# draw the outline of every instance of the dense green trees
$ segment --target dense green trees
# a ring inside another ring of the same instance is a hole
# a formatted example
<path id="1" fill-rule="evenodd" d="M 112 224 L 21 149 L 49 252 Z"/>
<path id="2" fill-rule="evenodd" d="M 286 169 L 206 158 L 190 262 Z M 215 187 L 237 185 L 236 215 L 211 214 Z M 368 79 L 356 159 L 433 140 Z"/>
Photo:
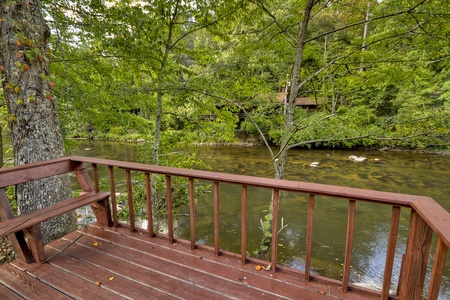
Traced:
<path id="1" fill-rule="evenodd" d="M 154 163 L 158 162 L 160 144 L 165 145 L 176 135 L 179 140 L 209 142 L 229 142 L 235 139 L 233 133 L 237 125 L 238 105 L 250 113 L 239 128 L 250 133 L 258 133 L 255 122 L 268 142 L 281 145 L 289 142 L 289 147 L 305 145 L 342 147 L 365 146 L 410 147 L 447 146 L 446 108 L 448 97 L 448 15 L 443 1 L 255 1 L 188 1 L 141 2 L 133 1 L 79 1 L 75 2 L 53 1 L 46 6 L 48 18 L 55 29 L 53 70 L 67 135 L 102 137 L 124 136 L 149 140 Z M 283 89 L 290 82 L 290 104 L 297 97 L 311 97 L 325 102 L 314 115 L 290 106 L 286 115 L 291 121 L 282 117 L 283 109 L 275 106 L 276 93 Z M 308 22 L 302 21 L 309 10 Z M 295 55 L 299 49 L 301 58 Z"/>

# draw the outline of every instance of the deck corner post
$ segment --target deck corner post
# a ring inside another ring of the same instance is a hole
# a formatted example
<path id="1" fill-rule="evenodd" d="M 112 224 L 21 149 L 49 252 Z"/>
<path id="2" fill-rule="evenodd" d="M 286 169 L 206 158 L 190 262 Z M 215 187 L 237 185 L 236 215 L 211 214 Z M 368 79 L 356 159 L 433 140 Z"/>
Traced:
<path id="1" fill-rule="evenodd" d="M 109 197 L 108 198 L 98 201 L 95 203 L 91 204 L 91 208 L 98 222 L 101 226 L 109 227 L 113 226 L 113 221 L 111 215 L 111 211 Z"/>
<path id="2" fill-rule="evenodd" d="M 28 240 L 28 244 L 34 259 L 37 262 L 43 262 L 46 258 L 44 247 L 43 237 L 40 224 L 27 228 L 27 229 L 23 231 Z"/>
<path id="3" fill-rule="evenodd" d="M 399 281 L 397 294 L 398 293 L 400 299 L 408 299 L 415 300 L 422 299 L 422 297 L 425 281 L 428 259 L 433 231 L 423 218 L 413 209 L 411 213 L 410 224 L 406 248 L 406 252 L 402 264 L 400 275 L 401 280 Z"/>

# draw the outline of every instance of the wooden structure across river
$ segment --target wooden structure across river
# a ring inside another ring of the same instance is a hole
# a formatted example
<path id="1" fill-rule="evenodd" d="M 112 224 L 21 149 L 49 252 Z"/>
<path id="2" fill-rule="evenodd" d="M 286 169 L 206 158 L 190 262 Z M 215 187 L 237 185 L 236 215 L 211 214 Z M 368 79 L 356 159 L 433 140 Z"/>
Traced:
<path id="1" fill-rule="evenodd" d="M 158 166 L 92 158 L 72 156 L 55 160 L 8 168 L 0 170 L 1 208 L 0 234 L 9 236 L 15 247 L 17 259 L 13 262 L 0 266 L 0 299 L 6 299 L 397 299 L 438 299 L 443 274 L 450 241 L 450 214 L 430 198 L 425 197 L 309 183 Z M 353 237 L 359 229 L 355 224 L 355 214 L 359 200 L 391 207 L 391 218 L 385 264 L 379 267 L 384 270 L 383 284 L 378 290 L 352 284 L 350 271 L 353 251 Z M 342 269 L 342 278 L 338 280 L 316 275 L 312 270 L 315 201 L 317 196 L 339 198 L 348 203 L 345 257 Z M 81 195 L 24 216 L 14 216 L 4 193 L 5 187 L 68 172 L 75 172 L 82 191 Z M 280 221 L 278 209 L 279 194 L 284 191 L 305 194 L 309 196 L 304 270 L 299 270 L 282 265 L 278 259 L 278 234 Z M 269 261 L 261 261 L 248 256 L 247 216 L 250 188 L 254 187 L 272 190 L 274 203 L 272 237 L 272 246 Z M 145 179 L 145 198 L 148 212 L 152 212 L 151 195 L 151 174 L 159 174 L 165 176 L 168 234 L 160 234 L 153 231 L 152 213 L 147 214 L 148 227 L 138 228 L 134 210 L 133 177 L 142 172 Z M 242 203 L 241 218 L 240 253 L 233 253 L 222 249 L 220 241 L 220 185 L 234 184 L 241 192 Z M 97 221 L 46 245 L 41 241 L 40 224 L 47 219 L 84 205 L 92 205 Z M 210 181 L 213 187 L 214 216 L 213 220 L 214 240 L 211 246 L 199 244 L 196 238 L 195 188 L 197 180 Z M 184 178 L 189 192 L 190 222 L 190 240 L 177 239 L 174 235 L 172 199 L 172 184 L 175 177 Z M 408 210 L 410 216 L 408 237 L 398 282 L 392 283 L 400 210 Z M 115 171 L 126 173 L 129 216 L 126 221 L 119 221 L 117 207 Z M 99 170 L 100 165 L 107 170 L 108 191 L 100 191 Z M 429 263 L 431 270 L 429 284 L 425 279 Z"/>

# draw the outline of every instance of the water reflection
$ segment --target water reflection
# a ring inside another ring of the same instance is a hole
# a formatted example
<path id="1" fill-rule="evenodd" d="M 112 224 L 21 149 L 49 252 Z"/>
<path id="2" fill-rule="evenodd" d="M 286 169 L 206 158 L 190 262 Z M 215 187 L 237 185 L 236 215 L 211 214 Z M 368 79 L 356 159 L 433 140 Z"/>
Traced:
<path id="1" fill-rule="evenodd" d="M 323 150 L 295 150 L 290 152 L 289 161 L 285 174 L 285 179 L 345 186 L 384 191 L 430 196 L 450 212 L 450 199 L 448 195 L 448 180 L 450 171 L 450 157 L 399 152 Z M 358 202 L 356 209 L 354 247 L 352 261 L 351 281 L 361 285 L 380 287 L 382 281 L 391 213 L 391 207 Z M 314 221 L 313 252 L 312 268 L 315 273 L 338 279 L 342 279 L 342 267 L 344 256 L 348 201 L 344 199 L 334 199 L 317 197 Z M 283 193 L 280 204 L 280 215 L 287 227 L 279 233 L 279 261 L 304 271 L 307 207 L 308 197 L 291 193 Z M 274 173 L 268 152 L 264 148 L 254 147 L 202 147 L 198 154 L 215 171 L 266 177 L 273 177 Z M 220 200 L 221 222 L 226 225 L 221 227 L 221 247 L 236 252 L 240 252 L 240 220 L 241 202 L 240 186 L 221 185 Z M 248 249 L 250 253 L 258 248 L 262 234 L 259 227 L 270 202 L 270 191 L 258 188 L 249 188 L 248 237 Z M 92 145 L 82 141 L 73 151 L 74 154 L 123 160 L 134 161 L 134 146 L 130 144 L 96 142 Z M 198 242 L 212 245 L 214 239 L 212 230 L 213 218 L 212 193 L 207 193 L 199 199 L 196 205 Z M 400 265 L 400 258 L 404 251 L 410 212 L 402 209 L 394 269 L 392 290 L 396 290 Z M 450 299 L 450 258 L 447 258 L 440 299 Z M 179 224 L 189 224 L 188 211 L 180 211 L 176 217 Z M 350 155 L 366 157 L 365 161 L 359 162 L 349 159 Z M 178 234 L 185 238 L 189 238 L 189 231 Z M 312 167 L 311 162 L 319 162 L 318 166 Z"/>

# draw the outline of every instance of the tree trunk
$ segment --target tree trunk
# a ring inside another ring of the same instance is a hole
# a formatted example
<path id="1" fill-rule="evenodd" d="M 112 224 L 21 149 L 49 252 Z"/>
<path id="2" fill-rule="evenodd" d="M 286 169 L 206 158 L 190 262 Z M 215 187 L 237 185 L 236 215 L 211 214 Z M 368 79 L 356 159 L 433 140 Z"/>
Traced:
<path id="1" fill-rule="evenodd" d="M 311 13 L 314 6 L 314 0 L 308 0 L 305 7 L 303 20 L 300 24 L 297 44 L 296 53 L 291 82 L 291 89 L 288 96 L 287 111 L 285 118 L 284 133 L 280 144 L 280 148 L 276 162 L 276 170 L 275 178 L 282 180 L 288 155 L 288 145 L 294 131 L 293 124 L 295 109 L 295 100 L 299 94 L 300 76 L 300 72 L 302 65 L 303 57 L 303 53 L 308 25 Z M 264 260 L 268 260 L 269 251 L 271 248 L 272 238 L 271 234 L 273 221 L 272 217 L 273 208 L 273 194 L 268 213 L 265 217 L 265 221 L 261 221 L 262 225 L 265 222 L 269 222 L 269 226 L 263 226 L 263 237 L 257 257 Z"/>
<path id="2" fill-rule="evenodd" d="M 278 158 L 278 163 L 276 173 L 276 179 L 282 179 L 288 154 L 287 145 L 292 137 L 293 127 L 293 122 L 295 110 L 295 101 L 299 94 L 300 74 L 303 58 L 303 53 L 310 15 L 314 6 L 314 0 L 308 0 L 305 7 L 304 13 L 304 17 L 300 24 L 295 59 L 292 73 L 291 88 L 288 99 L 288 105 L 284 128 L 284 132 L 280 146 L 280 152 Z"/>
<path id="3" fill-rule="evenodd" d="M 53 84 L 50 79 L 48 47 L 48 39 L 50 35 L 50 30 L 42 16 L 40 0 L 17 0 L 15 1 L 1 1 L 0 8 L 0 38 L 0 66 L 2 73 L 2 83 L 9 114 L 8 120 L 10 126 L 15 166 L 64 156 L 64 146 L 53 91 Z M 16 186 L 16 195 L 19 212 L 23 214 L 49 205 L 71 197 L 71 190 L 68 176 L 58 176 Z M 45 243 L 76 229 L 76 221 L 75 212 L 47 221 L 42 227 Z"/>

